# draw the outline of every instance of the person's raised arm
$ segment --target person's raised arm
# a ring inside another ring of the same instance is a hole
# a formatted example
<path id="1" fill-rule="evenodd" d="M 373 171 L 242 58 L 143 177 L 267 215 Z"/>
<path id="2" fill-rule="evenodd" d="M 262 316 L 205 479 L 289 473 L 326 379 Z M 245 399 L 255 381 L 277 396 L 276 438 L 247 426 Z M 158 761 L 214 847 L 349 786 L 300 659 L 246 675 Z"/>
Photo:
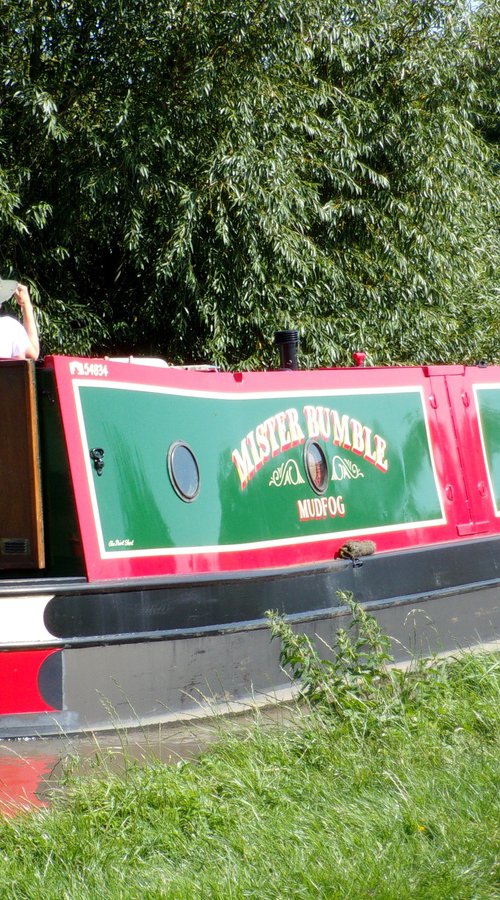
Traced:
<path id="1" fill-rule="evenodd" d="M 29 343 L 25 353 L 25 358 L 38 359 L 40 350 L 38 333 L 32 305 L 28 289 L 25 285 L 18 284 L 14 295 L 22 311 L 23 320 L 23 324 L 28 337 Z"/>

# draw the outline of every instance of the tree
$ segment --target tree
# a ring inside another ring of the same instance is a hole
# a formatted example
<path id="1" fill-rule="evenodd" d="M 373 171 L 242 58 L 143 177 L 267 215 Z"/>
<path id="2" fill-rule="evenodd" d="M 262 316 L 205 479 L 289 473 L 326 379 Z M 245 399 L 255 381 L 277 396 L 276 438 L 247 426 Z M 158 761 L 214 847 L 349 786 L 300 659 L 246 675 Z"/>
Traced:
<path id="1" fill-rule="evenodd" d="M 0 57 L 3 98 L 0 108 L 0 245 L 3 275 L 31 276 L 41 304 L 45 350 L 161 353 L 174 360 L 209 359 L 223 365 L 250 367 L 271 362 L 273 330 L 294 325 L 302 332 L 302 358 L 311 364 L 347 362 L 353 349 L 365 348 L 374 362 L 469 359 L 495 352 L 498 234 L 492 226 L 498 207 L 491 143 L 479 118 L 479 92 L 488 93 L 488 38 L 478 45 L 479 9 L 471 14 L 460 0 L 345 0 L 173 0 L 168 5 L 154 0 L 37 0 L 27 9 L 5 0 Z M 470 300 L 481 294 L 480 315 Z"/>

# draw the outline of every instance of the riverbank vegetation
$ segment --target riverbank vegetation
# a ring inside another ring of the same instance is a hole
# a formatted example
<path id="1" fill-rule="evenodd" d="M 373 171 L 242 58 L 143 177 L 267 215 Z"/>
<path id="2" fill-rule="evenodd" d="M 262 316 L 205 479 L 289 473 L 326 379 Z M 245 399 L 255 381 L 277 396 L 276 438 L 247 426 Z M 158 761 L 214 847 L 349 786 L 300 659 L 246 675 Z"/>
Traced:
<path id="1" fill-rule="evenodd" d="M 456 659 L 418 662 L 409 670 L 387 668 L 389 644 L 372 619 L 352 603 L 353 626 L 335 637 L 336 657 L 323 659 L 305 637 L 295 635 L 281 618 L 271 615 L 272 632 L 281 643 L 283 661 L 301 678 L 302 704 L 289 709 L 281 724 L 268 725 L 261 713 L 250 726 L 220 726 L 219 741 L 196 760 L 170 767 L 152 759 L 146 766 L 130 762 L 120 776 L 113 774 L 102 759 L 91 778 L 69 779 L 64 794 L 47 810 L 0 822 L 0 879 L 3 897 L 30 898 L 200 898 L 354 898 L 492 898 L 500 895 L 500 657 L 492 654 L 458 654 Z"/>
<path id="2" fill-rule="evenodd" d="M 498 360 L 499 202 L 498 175 L 500 20 L 498 0 L 371 0 L 235 0 L 63 2 L 3 0 L 0 27 L 0 276 L 28 280 L 37 303 L 44 352 L 157 353 L 175 361 L 203 361 L 246 368 L 270 364 L 274 329 L 299 328 L 302 365 L 350 363 L 352 350 L 365 349 L 370 363 Z"/>

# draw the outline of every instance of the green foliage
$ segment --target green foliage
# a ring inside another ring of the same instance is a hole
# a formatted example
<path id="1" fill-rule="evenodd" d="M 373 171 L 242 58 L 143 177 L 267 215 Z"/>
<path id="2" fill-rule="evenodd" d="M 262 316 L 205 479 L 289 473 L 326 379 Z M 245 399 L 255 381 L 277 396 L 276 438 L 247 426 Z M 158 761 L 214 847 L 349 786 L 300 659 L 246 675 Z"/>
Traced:
<path id="1" fill-rule="evenodd" d="M 484 136 L 493 146 L 495 153 L 493 157 L 496 172 L 498 176 L 498 155 L 500 139 L 500 0 L 481 0 L 471 25 L 474 47 L 473 59 L 475 80 L 477 87 L 475 105 L 476 123 Z"/>
<path id="2" fill-rule="evenodd" d="M 340 603 L 350 611 L 349 627 L 337 629 L 333 644 L 325 646 L 326 656 L 320 656 L 318 648 L 322 642 L 312 641 L 306 634 L 295 632 L 285 618 L 272 611 L 267 614 L 273 639 L 280 640 L 280 664 L 290 671 L 299 688 L 299 697 L 306 702 L 312 711 L 317 710 L 322 720 L 335 721 L 346 726 L 357 735 L 382 734 L 391 728 L 403 724 L 406 730 L 420 727 L 422 709 L 428 721 L 435 720 L 441 730 L 447 727 L 442 715 L 444 707 L 444 697 L 449 689 L 450 672 L 459 671 L 464 683 L 463 669 L 453 670 L 437 660 L 415 659 L 410 667 L 396 668 L 390 649 L 390 638 L 381 629 L 375 618 L 366 612 L 350 593 L 338 592 Z M 477 719 L 473 724 L 473 728 L 482 719 L 476 707 Z"/>
<path id="3" fill-rule="evenodd" d="M 500 810 L 498 786 L 500 775 L 500 661 L 498 656 L 465 654 L 427 679 L 427 702 L 420 704 L 417 713 L 407 705 L 382 732 L 355 731 L 327 713 L 311 715 L 289 709 L 281 725 L 260 717 L 249 725 L 220 726 L 220 739 L 194 762 L 168 766 L 151 757 L 142 765 L 129 760 L 120 775 L 110 769 L 104 753 L 91 778 L 71 779 L 50 810 L 0 821 L 0 876 L 3 897 L 92 900 L 96 898 L 169 898 L 173 900 L 240 897 L 272 900 L 299 897 L 309 900 L 371 896 L 390 899 L 496 898 L 499 885 L 498 855 Z"/>
<path id="4" fill-rule="evenodd" d="M 390 652 L 390 639 L 381 630 L 375 619 L 364 611 L 363 607 L 354 600 L 351 594 L 338 592 L 340 602 L 350 610 L 351 619 L 347 629 L 341 628 L 337 631 L 333 645 L 326 647 L 328 658 L 321 658 L 316 644 L 305 634 L 295 632 L 285 618 L 273 612 L 267 614 L 273 638 L 278 638 L 281 642 L 280 665 L 290 669 L 293 677 L 299 684 L 301 698 L 342 720 L 361 721 L 364 726 L 370 726 L 374 716 L 377 723 L 381 721 L 381 711 L 385 722 L 388 712 L 394 713 L 395 685 L 394 675 L 387 665 L 392 659 Z"/>
<path id="5" fill-rule="evenodd" d="M 498 37 L 493 0 L 470 12 L 466 0 L 375 0 L 369 4 L 336 0 L 208 0 L 191 2 L 38 0 L 28 5 L 4 0 L 0 28 L 0 257 L 1 275 L 33 279 L 41 308 L 45 349 L 161 353 L 174 360 L 207 359 L 223 365 L 249 367 L 270 363 L 273 330 L 294 325 L 301 330 L 303 364 L 348 363 L 352 349 L 364 347 L 371 362 L 496 359 L 499 240 L 494 141 L 494 96 Z"/>

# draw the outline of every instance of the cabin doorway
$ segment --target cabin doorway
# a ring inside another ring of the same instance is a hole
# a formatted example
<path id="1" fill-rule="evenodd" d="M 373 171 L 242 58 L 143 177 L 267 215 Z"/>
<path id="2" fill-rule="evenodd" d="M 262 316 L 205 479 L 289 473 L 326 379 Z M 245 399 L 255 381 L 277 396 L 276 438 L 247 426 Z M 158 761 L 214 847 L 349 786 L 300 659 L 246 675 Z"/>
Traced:
<path id="1" fill-rule="evenodd" d="M 1 360 L 0 368 L 0 570 L 42 569 L 45 562 L 37 405 L 35 385 L 35 366 L 32 360 Z"/>

